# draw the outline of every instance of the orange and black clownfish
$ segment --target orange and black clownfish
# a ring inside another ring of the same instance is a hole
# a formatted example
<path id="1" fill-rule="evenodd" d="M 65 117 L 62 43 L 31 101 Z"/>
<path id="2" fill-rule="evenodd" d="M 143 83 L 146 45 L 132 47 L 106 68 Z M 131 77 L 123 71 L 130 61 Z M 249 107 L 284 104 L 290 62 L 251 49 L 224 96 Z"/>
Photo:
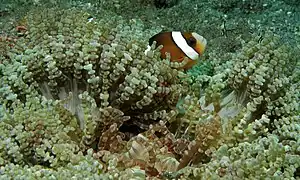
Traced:
<path id="1" fill-rule="evenodd" d="M 144 52 L 146 53 L 150 48 L 154 41 L 156 41 L 156 47 L 163 45 L 163 48 L 160 50 L 161 54 L 161 58 L 164 59 L 166 58 L 166 52 L 170 53 L 172 62 L 182 62 L 186 56 L 188 59 L 188 63 L 182 67 L 182 68 L 186 70 L 190 68 L 197 63 L 197 61 L 202 54 L 203 54 L 206 47 L 207 42 L 205 38 L 198 34 L 194 32 L 190 33 L 191 32 L 183 32 L 173 31 L 171 32 L 162 32 L 155 35 L 149 39 L 149 44 L 148 49 Z"/>

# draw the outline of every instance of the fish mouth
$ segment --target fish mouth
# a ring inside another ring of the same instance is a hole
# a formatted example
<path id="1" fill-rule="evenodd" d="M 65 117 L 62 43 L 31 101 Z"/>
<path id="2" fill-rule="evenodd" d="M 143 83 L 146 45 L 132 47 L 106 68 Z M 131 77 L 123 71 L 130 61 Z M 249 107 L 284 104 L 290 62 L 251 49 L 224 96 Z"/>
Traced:
<path id="1" fill-rule="evenodd" d="M 198 50 L 200 55 L 202 55 L 204 52 L 206 48 L 207 42 L 207 40 L 202 36 L 194 32 L 193 31 L 192 35 L 197 41 L 196 49 Z"/>
<path id="2" fill-rule="evenodd" d="M 205 46 L 207 45 L 207 40 L 202 36 L 194 32 L 192 33 L 193 37 L 195 37 L 197 41 L 198 39 L 199 43 L 200 41 L 202 45 Z"/>

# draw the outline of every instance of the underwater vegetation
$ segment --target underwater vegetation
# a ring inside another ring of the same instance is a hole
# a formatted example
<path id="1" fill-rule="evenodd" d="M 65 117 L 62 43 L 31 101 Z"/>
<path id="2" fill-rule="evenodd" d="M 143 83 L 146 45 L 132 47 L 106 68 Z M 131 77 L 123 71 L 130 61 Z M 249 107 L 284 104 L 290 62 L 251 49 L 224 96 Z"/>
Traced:
<path id="1" fill-rule="evenodd" d="M 285 42 L 282 37 L 271 31 L 253 35 L 246 41 L 238 37 L 239 45 L 236 49 L 228 52 L 213 50 L 208 51 L 200 63 L 187 72 L 181 69 L 186 62 L 170 62 L 171 57 L 161 58 L 161 47 L 153 47 L 145 54 L 149 38 L 163 30 L 160 26 L 145 26 L 146 22 L 138 19 L 126 19 L 108 10 L 97 8 L 97 13 L 93 14 L 79 8 L 37 8 L 28 12 L 19 22 L 14 35 L 4 36 L 0 40 L 0 179 L 269 179 L 300 179 L 300 117 L 299 101 L 300 95 L 300 44 L 292 45 Z"/>

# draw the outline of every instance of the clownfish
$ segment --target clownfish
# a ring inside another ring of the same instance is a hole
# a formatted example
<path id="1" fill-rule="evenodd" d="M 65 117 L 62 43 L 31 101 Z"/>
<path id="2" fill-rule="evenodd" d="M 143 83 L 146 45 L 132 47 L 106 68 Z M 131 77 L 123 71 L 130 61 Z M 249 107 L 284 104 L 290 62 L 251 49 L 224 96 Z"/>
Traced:
<path id="1" fill-rule="evenodd" d="M 149 43 L 148 48 L 145 52 L 145 55 L 151 48 L 151 46 L 155 40 L 156 42 L 156 48 L 161 45 L 164 47 L 160 50 L 161 54 L 161 58 L 164 59 L 166 58 L 166 52 L 170 53 L 171 57 L 171 62 L 182 62 L 186 56 L 188 58 L 188 62 L 182 68 L 186 70 L 190 68 L 197 63 L 197 61 L 202 54 L 203 54 L 206 47 L 207 42 L 205 38 L 202 36 L 194 32 L 190 33 L 191 32 L 183 32 L 174 31 L 170 32 L 161 32 L 153 36 L 149 39 Z"/>

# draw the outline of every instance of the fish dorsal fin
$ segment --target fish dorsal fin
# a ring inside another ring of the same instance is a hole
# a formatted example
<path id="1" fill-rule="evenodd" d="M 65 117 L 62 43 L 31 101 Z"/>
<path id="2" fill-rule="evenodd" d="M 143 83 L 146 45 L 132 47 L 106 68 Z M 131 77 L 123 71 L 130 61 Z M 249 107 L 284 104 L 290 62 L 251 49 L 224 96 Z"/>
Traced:
<path id="1" fill-rule="evenodd" d="M 163 30 L 158 33 L 152 36 L 149 40 L 149 45 L 151 46 L 155 40 L 157 43 L 157 39 L 160 38 L 158 37 L 164 34 L 165 33 L 169 33 L 167 32 L 171 33 L 171 32 Z M 160 45 L 156 44 L 156 47 Z"/>

